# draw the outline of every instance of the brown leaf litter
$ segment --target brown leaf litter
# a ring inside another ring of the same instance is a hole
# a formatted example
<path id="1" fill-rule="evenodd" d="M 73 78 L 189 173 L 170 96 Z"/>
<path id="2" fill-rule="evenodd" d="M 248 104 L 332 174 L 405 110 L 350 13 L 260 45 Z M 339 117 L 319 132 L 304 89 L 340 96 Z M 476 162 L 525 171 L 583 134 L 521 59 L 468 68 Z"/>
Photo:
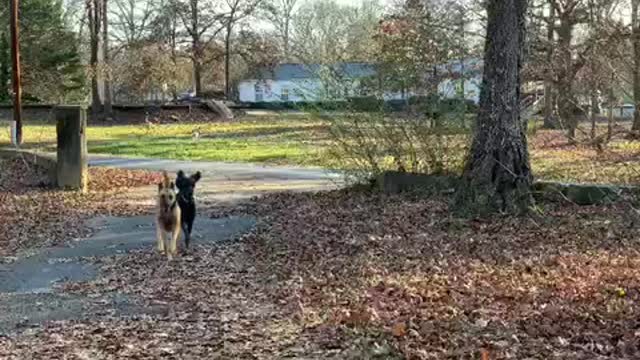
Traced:
<path id="1" fill-rule="evenodd" d="M 15 255 L 18 250 L 36 247 L 59 245 L 65 241 L 80 238 L 87 234 L 87 230 L 83 225 L 84 221 L 96 215 L 131 215 L 147 213 L 151 211 L 148 205 L 137 204 L 126 200 L 134 192 L 136 187 L 157 183 L 161 175 L 154 172 L 99 168 L 89 168 L 90 182 L 88 195 L 51 189 L 45 169 L 35 164 L 27 157 L 18 156 L 13 158 L 0 158 L 0 218 L 0 257 Z"/>
<path id="2" fill-rule="evenodd" d="M 250 214 L 260 217 L 259 226 L 251 233 L 233 241 L 200 247 L 171 263 L 149 249 L 131 255 L 101 259 L 103 276 L 95 281 L 67 285 L 59 291 L 95 295 L 116 291 L 137 296 L 145 305 L 164 304 L 171 309 L 165 314 L 128 318 L 103 317 L 84 321 L 51 323 L 10 338 L 0 338 L 0 358 L 94 359 L 211 358 L 236 359 L 402 359 L 632 359 L 640 357 L 640 315 L 637 305 L 640 295 L 640 240 L 629 218 L 629 204 L 584 207 L 562 204 L 542 204 L 544 213 L 534 218 L 499 216 L 486 219 L 457 219 L 449 213 L 447 199 L 381 195 L 346 190 L 314 194 L 279 194 L 266 196 L 240 208 L 212 210 L 211 217 Z"/>

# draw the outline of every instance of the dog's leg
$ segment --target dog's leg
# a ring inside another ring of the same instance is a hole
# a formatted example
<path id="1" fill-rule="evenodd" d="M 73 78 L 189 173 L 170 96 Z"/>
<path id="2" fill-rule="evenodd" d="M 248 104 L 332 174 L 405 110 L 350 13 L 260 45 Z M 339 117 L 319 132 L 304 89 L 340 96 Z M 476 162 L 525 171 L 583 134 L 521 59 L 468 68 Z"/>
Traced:
<path id="1" fill-rule="evenodd" d="M 187 240 L 188 238 L 187 244 L 187 248 L 189 245 L 189 243 L 191 239 L 192 232 L 194 219 L 191 219 L 188 224 L 188 235 Z"/>
<path id="2" fill-rule="evenodd" d="M 172 233 L 171 242 L 169 246 L 168 255 L 169 253 L 169 260 L 171 260 L 173 255 L 177 255 L 177 243 L 180 236 L 180 226 L 177 226 Z"/>
<path id="3" fill-rule="evenodd" d="M 189 247 L 190 237 L 190 232 L 188 231 L 188 227 L 186 222 L 183 222 L 182 225 L 182 230 L 185 242 L 185 249 L 186 251 Z"/>
<path id="4" fill-rule="evenodd" d="M 164 253 L 165 252 L 164 233 L 162 229 L 161 228 L 160 224 L 157 224 L 156 228 L 157 230 L 157 249 L 160 253 Z"/>
<path id="5" fill-rule="evenodd" d="M 186 226 L 187 238 L 186 236 L 187 241 L 187 245 L 188 247 L 191 240 L 193 226 L 196 215 L 196 208 L 195 203 L 192 203 L 189 208 L 189 215 L 186 220 Z"/>
<path id="6" fill-rule="evenodd" d="M 165 244 L 167 258 L 170 262 L 173 258 L 172 247 L 171 241 L 172 243 L 172 233 L 167 233 L 165 238 L 166 244 L 166 246 Z"/>

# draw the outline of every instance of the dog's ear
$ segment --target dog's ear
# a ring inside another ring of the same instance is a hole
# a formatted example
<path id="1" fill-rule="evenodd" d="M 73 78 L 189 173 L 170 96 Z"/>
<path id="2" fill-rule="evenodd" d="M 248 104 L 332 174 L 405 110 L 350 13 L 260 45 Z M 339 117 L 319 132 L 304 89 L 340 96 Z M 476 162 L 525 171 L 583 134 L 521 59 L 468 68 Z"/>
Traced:
<path id="1" fill-rule="evenodd" d="M 170 182 L 170 185 L 169 186 L 171 190 L 175 190 L 175 184 L 174 182 Z"/>
<path id="2" fill-rule="evenodd" d="M 179 172 L 178 170 L 177 177 L 179 179 L 183 178 L 185 177 L 185 173 L 181 170 Z"/>
<path id="3" fill-rule="evenodd" d="M 193 182 L 196 183 L 201 179 L 201 172 L 199 171 L 197 172 L 196 173 L 192 175 Z"/>

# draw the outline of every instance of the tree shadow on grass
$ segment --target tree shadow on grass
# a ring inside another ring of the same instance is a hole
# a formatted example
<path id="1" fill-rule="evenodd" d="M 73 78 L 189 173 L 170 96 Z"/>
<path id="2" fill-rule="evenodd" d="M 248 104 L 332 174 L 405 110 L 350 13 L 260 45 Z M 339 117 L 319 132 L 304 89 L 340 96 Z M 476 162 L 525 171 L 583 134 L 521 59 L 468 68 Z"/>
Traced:
<path id="1" fill-rule="evenodd" d="M 321 125 L 308 126 L 298 125 L 293 126 L 279 126 L 275 127 L 253 128 L 251 127 L 226 131 L 218 131 L 212 130 L 208 132 L 207 129 L 202 129 L 199 138 L 203 140 L 236 139 L 258 140 L 266 138 L 310 139 L 316 139 L 320 140 L 328 138 L 329 134 L 327 126 Z M 187 135 L 183 133 L 174 135 L 164 135 L 162 129 L 157 130 L 149 129 L 148 133 L 142 132 L 134 134 L 121 133 L 109 137 L 116 140 L 131 139 L 141 139 L 150 141 L 156 139 L 176 139 L 185 140 L 194 138 L 192 134 Z M 192 130 L 198 130 L 198 126 L 194 126 Z"/>
<path id="2" fill-rule="evenodd" d="M 300 150 L 294 147 L 278 147 L 277 141 L 272 144 L 265 143 L 249 144 L 241 142 L 223 142 L 219 144 L 203 142 L 181 142 L 169 137 L 157 137 L 140 142 L 132 141 L 89 141 L 89 152 L 96 153 L 152 158 L 169 158 L 187 160 L 241 161 L 246 162 L 283 162 L 287 163 L 299 157 Z"/>
<path id="3" fill-rule="evenodd" d="M 327 138 L 329 135 L 328 127 L 324 125 L 316 125 L 312 126 L 295 126 L 260 128 L 251 128 L 226 132 L 207 133 L 200 135 L 206 139 L 212 138 L 217 139 L 255 138 L 272 137 L 299 138 L 303 139 L 311 137 L 319 139 L 319 140 Z"/>

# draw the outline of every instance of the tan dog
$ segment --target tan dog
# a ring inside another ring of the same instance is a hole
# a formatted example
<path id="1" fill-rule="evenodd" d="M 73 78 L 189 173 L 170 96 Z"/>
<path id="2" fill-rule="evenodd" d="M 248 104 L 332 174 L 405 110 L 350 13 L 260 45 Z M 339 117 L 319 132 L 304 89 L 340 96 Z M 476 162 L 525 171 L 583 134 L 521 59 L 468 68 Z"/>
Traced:
<path id="1" fill-rule="evenodd" d="M 164 172 L 163 182 L 158 185 L 158 192 L 157 201 L 158 211 L 156 219 L 157 237 L 157 248 L 160 253 L 166 252 L 168 259 L 171 260 L 174 255 L 177 255 L 177 242 L 180 235 L 181 227 L 181 210 L 177 203 L 177 197 L 175 185 L 169 178 L 167 173 Z M 166 244 L 167 235 L 171 236 L 170 242 Z"/>

